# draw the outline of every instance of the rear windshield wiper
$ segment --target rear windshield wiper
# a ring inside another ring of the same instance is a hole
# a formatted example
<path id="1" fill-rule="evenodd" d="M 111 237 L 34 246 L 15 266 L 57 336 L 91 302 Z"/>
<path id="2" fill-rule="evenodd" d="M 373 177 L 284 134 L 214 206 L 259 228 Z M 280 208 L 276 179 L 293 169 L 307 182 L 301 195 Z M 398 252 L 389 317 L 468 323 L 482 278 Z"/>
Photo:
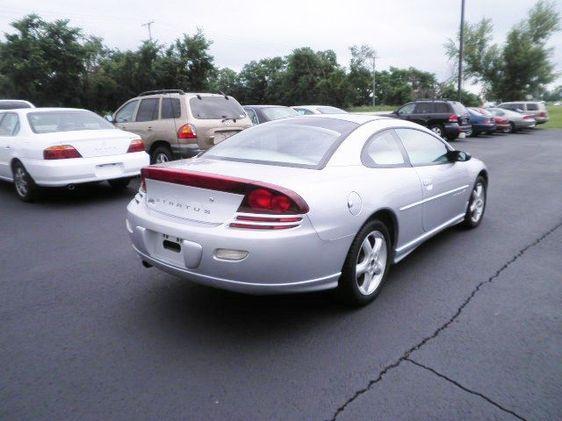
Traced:
<path id="1" fill-rule="evenodd" d="M 221 122 L 224 123 L 225 121 L 232 120 L 235 124 L 237 119 L 236 117 L 228 117 L 223 115 L 222 118 Z"/>

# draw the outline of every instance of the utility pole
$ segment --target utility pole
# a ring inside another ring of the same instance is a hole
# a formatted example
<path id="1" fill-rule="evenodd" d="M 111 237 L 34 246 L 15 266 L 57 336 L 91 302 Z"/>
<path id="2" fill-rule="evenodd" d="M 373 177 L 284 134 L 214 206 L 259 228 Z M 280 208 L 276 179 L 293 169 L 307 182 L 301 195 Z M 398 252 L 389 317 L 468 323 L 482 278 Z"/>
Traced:
<path id="1" fill-rule="evenodd" d="M 465 6 L 465 0 L 461 0 L 461 10 L 460 33 L 459 55 L 458 72 L 458 101 L 461 102 L 462 96 L 463 67 L 464 47 L 464 28 Z"/>
<path id="2" fill-rule="evenodd" d="M 155 21 L 150 21 L 140 25 L 142 26 L 146 26 L 148 30 L 149 38 L 150 41 L 152 41 L 151 26 L 154 22 Z"/>

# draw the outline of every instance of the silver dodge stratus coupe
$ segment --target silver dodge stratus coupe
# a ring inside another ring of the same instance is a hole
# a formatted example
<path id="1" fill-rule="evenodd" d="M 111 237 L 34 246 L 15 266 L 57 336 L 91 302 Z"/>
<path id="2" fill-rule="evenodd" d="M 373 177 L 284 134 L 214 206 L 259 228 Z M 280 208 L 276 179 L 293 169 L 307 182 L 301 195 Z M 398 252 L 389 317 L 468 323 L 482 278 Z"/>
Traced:
<path id="1" fill-rule="evenodd" d="M 154 267 L 204 285 L 255 294 L 268 294 L 313 291 L 335 288 L 347 302 L 358 305 L 366 304 L 377 296 L 387 276 L 390 265 L 399 262 L 423 242 L 444 229 L 456 225 L 473 228 L 480 224 L 485 210 L 488 175 L 485 165 L 465 152 L 457 151 L 430 131 L 414 123 L 385 117 L 341 114 L 299 117 L 271 122 L 248 129 L 218 144 L 199 157 L 143 168 L 140 191 L 127 207 L 126 225 L 135 250 L 146 267 Z"/>

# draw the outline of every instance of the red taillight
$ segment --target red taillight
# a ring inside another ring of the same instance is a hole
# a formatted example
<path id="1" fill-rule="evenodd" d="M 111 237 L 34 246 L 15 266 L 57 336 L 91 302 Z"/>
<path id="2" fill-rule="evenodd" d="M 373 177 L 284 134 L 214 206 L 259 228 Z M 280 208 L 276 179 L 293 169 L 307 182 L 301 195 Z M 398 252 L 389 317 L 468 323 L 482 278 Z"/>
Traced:
<path id="1" fill-rule="evenodd" d="M 535 118 L 531 115 L 525 115 L 524 114 L 523 119 L 528 120 Z"/>
<path id="2" fill-rule="evenodd" d="M 63 159 L 78 158 L 82 157 L 80 153 L 71 145 L 61 145 L 59 146 L 54 146 L 44 149 L 43 154 L 44 159 L 49 160 Z"/>
<path id="3" fill-rule="evenodd" d="M 165 182 L 244 195 L 243 200 L 237 212 L 283 215 L 288 214 L 303 214 L 309 211 L 307 203 L 296 193 L 283 187 L 263 182 L 219 175 L 195 172 L 173 168 L 157 167 L 144 167 L 141 172 L 143 183 L 146 178 Z"/>
<path id="4" fill-rule="evenodd" d="M 141 152 L 145 151 L 144 142 L 140 139 L 135 139 L 133 140 L 132 140 L 126 153 Z"/>
<path id="5" fill-rule="evenodd" d="M 177 135 L 178 139 L 193 139 L 197 138 L 197 135 L 194 126 L 188 123 L 181 126 L 178 130 Z"/>
<path id="6" fill-rule="evenodd" d="M 293 205 L 290 198 L 284 194 L 274 192 L 268 189 L 259 188 L 250 192 L 245 199 L 246 205 L 250 211 L 267 211 L 283 213 L 291 210 L 292 205 Z"/>
<path id="7" fill-rule="evenodd" d="M 542 111 L 538 113 L 538 116 L 541 117 L 546 117 L 546 112 Z"/>
<path id="8" fill-rule="evenodd" d="M 458 122 L 459 120 L 459 116 L 455 114 L 451 114 L 449 117 L 448 121 L 451 122 Z"/>

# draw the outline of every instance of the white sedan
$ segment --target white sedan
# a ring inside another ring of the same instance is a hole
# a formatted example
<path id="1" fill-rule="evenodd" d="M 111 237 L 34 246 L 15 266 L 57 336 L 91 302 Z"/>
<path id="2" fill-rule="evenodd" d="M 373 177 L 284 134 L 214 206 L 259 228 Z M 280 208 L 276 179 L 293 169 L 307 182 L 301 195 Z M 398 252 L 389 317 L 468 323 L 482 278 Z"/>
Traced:
<path id="1" fill-rule="evenodd" d="M 94 113 L 86 110 L 65 108 L 30 108 L 26 109 L 7 110 L 0 112 L 0 178 L 14 183 L 17 195 L 24 201 L 31 201 L 36 197 L 39 187 L 71 186 L 75 184 L 108 180 L 114 188 L 125 188 L 131 177 L 138 175 L 141 168 L 149 164 L 149 157 L 145 151 L 143 142 L 137 135 L 117 129 L 112 125 Z"/>

